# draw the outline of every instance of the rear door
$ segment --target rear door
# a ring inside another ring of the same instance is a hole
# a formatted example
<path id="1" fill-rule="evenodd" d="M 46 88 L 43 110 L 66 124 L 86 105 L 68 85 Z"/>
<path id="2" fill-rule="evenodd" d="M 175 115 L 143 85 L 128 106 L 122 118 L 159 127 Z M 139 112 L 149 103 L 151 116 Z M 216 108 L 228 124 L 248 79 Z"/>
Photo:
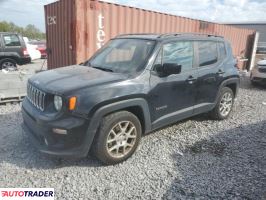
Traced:
<path id="1" fill-rule="evenodd" d="M 153 129 L 160 127 L 164 125 L 172 123 L 184 118 L 191 116 L 193 112 L 193 107 L 195 103 L 196 88 L 195 88 L 197 76 L 197 69 L 195 68 L 194 57 L 195 54 L 194 49 L 194 45 L 193 41 L 182 41 L 178 40 L 164 44 L 161 49 L 154 64 L 174 63 L 182 66 L 181 73 L 179 74 L 173 74 L 169 76 L 165 77 L 159 77 L 155 69 L 151 72 L 150 83 L 151 90 L 149 96 L 149 103 L 153 124 L 152 122 Z"/>
<path id="2" fill-rule="evenodd" d="M 219 46 L 217 41 L 212 41 L 205 40 L 201 41 L 197 41 L 195 45 L 197 50 L 198 60 L 198 73 L 197 92 L 195 109 L 194 113 L 200 113 L 208 111 L 212 108 L 218 94 L 219 87 L 224 75 L 223 62 L 219 55 Z"/>

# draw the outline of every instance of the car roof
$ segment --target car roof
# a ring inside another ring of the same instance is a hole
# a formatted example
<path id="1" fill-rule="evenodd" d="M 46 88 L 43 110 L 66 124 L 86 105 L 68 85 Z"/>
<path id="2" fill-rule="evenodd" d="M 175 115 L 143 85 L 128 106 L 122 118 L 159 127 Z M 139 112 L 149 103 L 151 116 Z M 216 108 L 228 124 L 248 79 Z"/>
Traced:
<path id="1" fill-rule="evenodd" d="M 140 34 L 127 34 L 119 35 L 115 38 L 119 38 L 138 39 L 143 39 L 160 41 L 171 40 L 179 38 L 183 39 L 187 39 L 198 40 L 196 39 L 205 40 L 209 40 L 224 41 L 224 38 L 221 36 L 214 35 L 210 34 L 194 33 L 174 33 L 160 34 L 156 34 L 142 33 Z"/>
<path id="2" fill-rule="evenodd" d="M 11 34 L 22 35 L 20 33 L 10 32 L 0 32 L 0 34 Z"/>

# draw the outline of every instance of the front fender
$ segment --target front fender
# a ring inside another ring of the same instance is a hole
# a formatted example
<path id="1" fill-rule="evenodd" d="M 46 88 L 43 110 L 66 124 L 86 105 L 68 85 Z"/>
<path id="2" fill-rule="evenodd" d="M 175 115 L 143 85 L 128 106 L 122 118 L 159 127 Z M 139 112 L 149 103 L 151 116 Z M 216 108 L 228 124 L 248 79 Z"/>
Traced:
<path id="1" fill-rule="evenodd" d="M 86 135 L 85 141 L 84 150 L 88 153 L 92 144 L 98 128 L 100 124 L 102 118 L 108 114 L 109 114 L 113 112 L 125 109 L 130 107 L 137 106 L 141 108 L 143 113 L 144 119 L 145 128 L 145 132 L 147 132 L 151 130 L 151 126 L 150 113 L 148 105 L 146 100 L 141 98 L 136 98 L 134 99 L 130 99 L 117 102 L 105 105 L 96 110 L 90 120 L 88 129 Z"/>

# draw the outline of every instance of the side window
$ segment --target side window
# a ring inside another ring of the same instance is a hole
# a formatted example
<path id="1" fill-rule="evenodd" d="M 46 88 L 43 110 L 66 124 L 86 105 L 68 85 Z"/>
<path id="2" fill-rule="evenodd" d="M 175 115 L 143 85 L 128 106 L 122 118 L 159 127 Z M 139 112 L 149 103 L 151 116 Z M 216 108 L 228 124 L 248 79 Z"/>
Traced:
<path id="1" fill-rule="evenodd" d="M 224 43 L 220 42 L 219 41 L 218 46 L 220 57 L 222 60 L 226 57 L 226 52 Z"/>
<path id="2" fill-rule="evenodd" d="M 199 66 L 205 66 L 213 64 L 217 62 L 218 60 L 218 56 L 216 42 L 208 41 L 200 41 L 199 43 L 198 41 L 199 55 Z"/>
<path id="3" fill-rule="evenodd" d="M 13 46 L 20 46 L 20 44 L 21 46 L 20 41 L 17 35 L 13 35 L 14 34 L 10 35 L 4 35 L 3 38 L 5 45 L 6 46 L 10 46 L 8 47 Z"/>
<path id="4" fill-rule="evenodd" d="M 177 42 L 166 44 L 163 47 L 163 58 L 162 60 L 163 64 L 166 63 L 175 63 L 181 65 L 182 67 L 181 73 L 185 71 L 187 71 L 193 68 L 193 62 L 194 54 L 193 47 L 193 43 L 189 41 L 179 41 L 181 42 Z"/>

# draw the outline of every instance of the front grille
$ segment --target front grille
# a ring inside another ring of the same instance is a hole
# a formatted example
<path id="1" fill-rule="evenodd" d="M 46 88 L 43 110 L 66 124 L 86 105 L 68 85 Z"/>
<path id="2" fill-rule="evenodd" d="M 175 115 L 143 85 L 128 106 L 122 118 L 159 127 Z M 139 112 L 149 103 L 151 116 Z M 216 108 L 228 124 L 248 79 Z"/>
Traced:
<path id="1" fill-rule="evenodd" d="M 37 108 L 42 111 L 44 111 L 45 105 L 45 98 L 46 94 L 40 90 L 28 83 L 27 90 L 27 97 L 32 104 Z"/>
<path id="2" fill-rule="evenodd" d="M 262 73 L 266 73 L 266 67 L 264 68 L 259 68 L 258 71 Z"/>

